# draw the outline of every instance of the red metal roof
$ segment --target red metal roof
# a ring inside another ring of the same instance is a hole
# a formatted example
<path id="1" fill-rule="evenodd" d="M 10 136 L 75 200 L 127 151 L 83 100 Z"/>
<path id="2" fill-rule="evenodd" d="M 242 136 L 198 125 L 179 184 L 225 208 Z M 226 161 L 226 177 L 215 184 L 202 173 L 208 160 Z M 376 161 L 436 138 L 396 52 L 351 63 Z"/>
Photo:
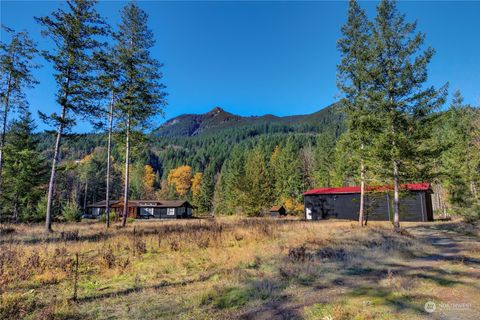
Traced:
<path id="1" fill-rule="evenodd" d="M 325 188 L 312 189 L 307 191 L 302 195 L 308 195 L 331 194 L 345 194 L 360 193 L 360 186 L 354 186 L 350 187 Z M 414 184 L 406 184 L 401 186 L 402 189 L 406 189 L 410 191 L 426 191 L 430 190 L 430 183 L 416 183 Z M 393 186 L 371 186 L 366 188 L 366 191 L 382 191 L 393 190 Z"/>

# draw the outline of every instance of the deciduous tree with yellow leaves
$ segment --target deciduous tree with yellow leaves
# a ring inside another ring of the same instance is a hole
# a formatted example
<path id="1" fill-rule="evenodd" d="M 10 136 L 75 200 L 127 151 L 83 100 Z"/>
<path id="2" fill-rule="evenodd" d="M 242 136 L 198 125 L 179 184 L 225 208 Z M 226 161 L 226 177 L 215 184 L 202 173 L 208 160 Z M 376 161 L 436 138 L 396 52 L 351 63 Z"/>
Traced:
<path id="1" fill-rule="evenodd" d="M 155 173 L 152 167 L 152 166 L 148 165 L 148 164 L 144 166 L 143 184 L 144 190 L 144 197 L 149 199 L 153 199 L 155 196 L 154 189 L 155 177 Z"/>
<path id="2" fill-rule="evenodd" d="M 187 195 L 190 190 L 192 186 L 192 168 L 186 164 L 175 169 L 170 170 L 167 180 L 169 186 L 174 186 L 176 192 L 178 196 L 183 197 Z"/>
<path id="3" fill-rule="evenodd" d="M 196 204 L 197 200 L 201 190 L 203 178 L 203 174 L 202 172 L 199 172 L 195 173 L 192 179 L 192 184 L 191 188 L 192 194 L 192 199 L 195 204 Z"/>

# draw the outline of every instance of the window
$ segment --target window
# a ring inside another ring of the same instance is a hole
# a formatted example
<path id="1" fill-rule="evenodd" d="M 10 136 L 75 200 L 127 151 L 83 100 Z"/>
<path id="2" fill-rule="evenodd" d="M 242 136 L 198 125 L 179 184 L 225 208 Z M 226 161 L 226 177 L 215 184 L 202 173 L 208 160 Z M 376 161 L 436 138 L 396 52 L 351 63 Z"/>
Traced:
<path id="1" fill-rule="evenodd" d="M 167 215 L 175 215 L 175 208 L 168 208 L 167 211 Z"/>
<path id="2" fill-rule="evenodd" d="M 154 211 L 154 208 L 140 208 L 140 215 L 144 216 L 148 216 L 153 215 Z"/>

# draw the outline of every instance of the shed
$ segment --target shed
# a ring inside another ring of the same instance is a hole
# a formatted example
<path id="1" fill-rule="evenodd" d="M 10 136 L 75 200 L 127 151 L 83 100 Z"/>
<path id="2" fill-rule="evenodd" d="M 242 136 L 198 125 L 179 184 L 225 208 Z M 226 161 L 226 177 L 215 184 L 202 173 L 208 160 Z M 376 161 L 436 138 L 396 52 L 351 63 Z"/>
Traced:
<path id="1" fill-rule="evenodd" d="M 269 209 L 269 213 L 271 217 L 277 217 L 286 215 L 286 211 L 284 207 L 282 206 L 273 206 Z"/>
<path id="2" fill-rule="evenodd" d="M 352 187 L 326 188 L 312 189 L 304 193 L 305 220 L 317 220 L 331 218 L 354 220 L 358 220 L 360 201 L 360 187 L 356 186 Z M 431 195 L 432 191 L 429 183 L 418 183 L 416 184 L 406 184 L 401 186 L 400 201 L 400 221 L 433 221 L 433 215 Z M 365 220 L 388 221 L 393 219 L 393 205 L 392 186 L 378 186 L 376 187 L 368 187 L 365 196 Z"/>
<path id="3" fill-rule="evenodd" d="M 128 200 L 128 211 L 127 216 L 132 218 L 141 219 L 159 218 L 160 219 L 169 219 L 192 218 L 192 212 L 195 207 L 185 200 Z M 88 206 L 89 213 L 93 216 L 98 217 L 105 212 L 105 201 L 102 201 L 95 203 Z M 112 200 L 110 205 L 116 216 L 118 217 L 122 216 L 124 204 L 122 200 Z"/>

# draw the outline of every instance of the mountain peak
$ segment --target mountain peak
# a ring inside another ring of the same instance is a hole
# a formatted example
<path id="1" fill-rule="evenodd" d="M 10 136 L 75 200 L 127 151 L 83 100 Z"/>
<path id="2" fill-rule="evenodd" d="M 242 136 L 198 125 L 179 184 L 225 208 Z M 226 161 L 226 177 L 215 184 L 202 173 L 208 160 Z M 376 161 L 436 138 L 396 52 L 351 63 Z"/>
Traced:
<path id="1" fill-rule="evenodd" d="M 213 114 L 224 113 L 225 111 L 225 110 L 218 106 L 214 107 L 210 112 L 209 110 L 208 114 Z"/>

